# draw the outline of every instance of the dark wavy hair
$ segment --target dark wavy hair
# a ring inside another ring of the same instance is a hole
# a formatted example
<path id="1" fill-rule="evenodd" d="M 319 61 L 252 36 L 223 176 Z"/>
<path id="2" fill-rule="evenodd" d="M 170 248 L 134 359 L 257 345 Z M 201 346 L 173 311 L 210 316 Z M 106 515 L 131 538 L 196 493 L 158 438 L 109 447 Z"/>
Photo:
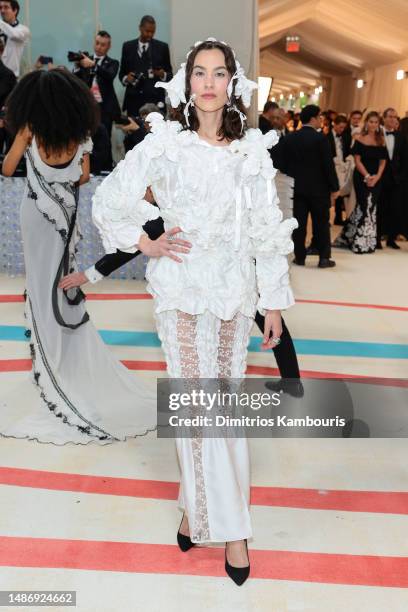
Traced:
<path id="1" fill-rule="evenodd" d="M 49 71 L 37 71 L 29 73 L 21 79 L 6 101 L 6 122 L 8 130 L 14 135 L 19 131 L 27 126 L 47 153 L 59 153 L 68 149 L 75 144 L 80 144 L 95 133 L 99 123 L 99 110 L 95 101 L 86 84 L 77 77 L 64 69 L 56 69 Z"/>
<path id="2" fill-rule="evenodd" d="M 361 130 L 361 135 L 368 135 L 368 123 L 369 119 L 374 118 L 378 119 L 378 127 L 375 133 L 375 139 L 377 146 L 381 146 L 385 144 L 385 138 L 383 132 L 381 128 L 381 118 L 380 114 L 376 111 L 369 111 L 363 118 L 363 126 Z"/>
<path id="3" fill-rule="evenodd" d="M 196 56 L 201 51 L 205 50 L 218 49 L 223 53 L 225 60 L 225 65 L 231 78 L 236 70 L 236 63 L 232 49 L 227 45 L 219 41 L 205 41 L 193 48 L 186 62 L 186 80 L 185 89 L 186 99 L 187 103 L 191 94 L 191 88 L 190 81 Z M 241 121 L 237 112 L 233 111 L 229 111 L 226 104 L 223 110 L 221 125 L 217 133 L 219 140 L 227 139 L 231 141 L 242 138 L 246 128 L 245 123 L 243 133 L 241 133 Z M 176 119 L 182 124 L 185 129 L 189 129 L 193 131 L 197 131 L 199 127 L 199 120 L 194 106 L 189 108 L 189 117 L 190 127 L 187 126 L 183 112 L 185 107 L 185 103 L 181 103 L 176 110 Z M 231 97 L 231 104 L 236 105 L 238 109 L 246 115 L 246 111 L 241 99 L 235 96 L 235 82 L 234 80 Z"/>

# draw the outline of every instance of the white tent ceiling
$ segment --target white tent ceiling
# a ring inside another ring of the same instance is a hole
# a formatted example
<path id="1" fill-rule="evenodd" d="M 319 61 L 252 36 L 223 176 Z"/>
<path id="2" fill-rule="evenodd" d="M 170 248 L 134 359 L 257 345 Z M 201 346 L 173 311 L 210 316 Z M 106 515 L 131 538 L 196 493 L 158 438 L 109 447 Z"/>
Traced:
<path id="1" fill-rule="evenodd" d="M 357 76 L 365 70 L 392 63 L 408 57 L 408 0 L 259 0 L 259 29 L 261 58 L 260 67 L 262 76 L 274 76 L 273 92 L 278 93 L 304 88 L 311 88 L 320 83 L 324 78 L 345 75 Z M 301 48 L 299 53 L 291 54 L 285 52 L 285 39 L 287 35 L 299 35 Z"/>

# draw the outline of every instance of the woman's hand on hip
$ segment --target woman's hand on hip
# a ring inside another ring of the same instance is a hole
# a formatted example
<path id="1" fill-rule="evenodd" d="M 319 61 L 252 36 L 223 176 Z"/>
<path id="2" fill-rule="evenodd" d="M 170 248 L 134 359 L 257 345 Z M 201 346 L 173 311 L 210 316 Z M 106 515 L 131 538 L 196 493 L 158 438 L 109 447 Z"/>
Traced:
<path id="1" fill-rule="evenodd" d="M 267 310 L 265 315 L 265 319 L 263 340 L 261 346 L 261 350 L 266 350 L 275 348 L 280 342 L 280 338 L 282 334 L 282 321 L 281 314 L 280 310 Z"/>
<path id="2" fill-rule="evenodd" d="M 184 261 L 173 253 L 183 253 L 188 254 L 192 246 L 190 242 L 174 237 L 183 230 L 179 227 L 175 227 L 163 233 L 160 237 L 155 240 L 151 240 L 146 234 L 142 234 L 139 240 L 138 247 L 142 253 L 150 257 L 159 257 L 166 256 L 179 263 Z"/>

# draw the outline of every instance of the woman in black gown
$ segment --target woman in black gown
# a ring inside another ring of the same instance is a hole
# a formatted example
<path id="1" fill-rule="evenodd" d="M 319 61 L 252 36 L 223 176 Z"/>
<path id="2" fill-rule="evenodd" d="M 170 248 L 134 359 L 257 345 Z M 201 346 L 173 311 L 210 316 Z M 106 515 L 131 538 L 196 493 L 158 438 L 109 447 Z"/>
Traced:
<path id="1" fill-rule="evenodd" d="M 383 132 L 380 126 L 380 118 L 378 112 L 370 111 L 365 119 L 364 126 L 360 134 L 356 139 L 351 151 L 355 158 L 355 167 L 353 179 L 356 195 L 356 205 L 350 216 L 346 221 L 341 233 L 333 243 L 333 247 L 348 248 L 357 254 L 370 253 L 375 251 L 377 243 L 376 228 L 376 216 L 377 204 L 381 188 L 381 178 L 386 164 L 387 152 L 385 145 Z"/>

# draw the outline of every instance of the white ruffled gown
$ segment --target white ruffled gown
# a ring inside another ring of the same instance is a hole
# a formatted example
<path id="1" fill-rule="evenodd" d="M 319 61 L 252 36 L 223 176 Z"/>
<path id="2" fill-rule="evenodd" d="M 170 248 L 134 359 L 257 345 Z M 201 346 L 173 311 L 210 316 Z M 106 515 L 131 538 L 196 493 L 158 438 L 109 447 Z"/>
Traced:
<path id="1" fill-rule="evenodd" d="M 256 309 L 284 309 L 295 303 L 289 284 L 287 255 L 293 248 L 291 234 L 297 224 L 295 219 L 282 220 L 274 183 L 275 171 L 268 150 L 277 141 L 274 131 L 264 136 L 257 130 L 248 130 L 243 138 L 225 146 L 213 146 L 198 137 L 197 133 L 186 130 L 177 122 L 165 121 L 159 113 L 148 115 L 152 130 L 145 140 L 134 148 L 96 190 L 93 206 L 93 217 L 108 253 L 119 249 L 134 253 L 144 222 L 162 215 L 166 231 L 179 225 L 183 231 L 178 235 L 193 244 L 189 254 L 179 254 L 184 263 L 178 263 L 167 257 L 150 258 L 147 269 L 148 289 L 154 299 L 154 310 L 158 332 L 166 358 L 168 374 L 173 378 L 243 378 L 246 368 L 247 347 Z M 198 543 L 232 541 L 252 537 L 249 509 L 250 477 L 247 439 L 243 438 L 175 438 L 181 470 L 179 505 L 188 515 L 192 542 Z M 152 189 L 158 209 L 142 199 L 149 185 Z"/>

